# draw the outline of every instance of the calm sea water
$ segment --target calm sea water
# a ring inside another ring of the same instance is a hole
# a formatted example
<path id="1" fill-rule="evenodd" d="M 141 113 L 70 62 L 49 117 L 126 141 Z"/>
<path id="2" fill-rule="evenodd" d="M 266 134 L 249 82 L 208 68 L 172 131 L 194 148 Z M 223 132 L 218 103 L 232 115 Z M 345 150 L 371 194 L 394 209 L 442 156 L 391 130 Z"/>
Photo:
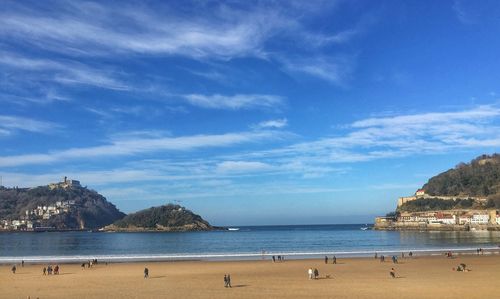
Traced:
<path id="1" fill-rule="evenodd" d="M 362 225 L 307 225 L 303 226 L 265 226 L 239 227 L 238 231 L 191 232 L 179 233 L 108 233 L 74 232 L 14 233 L 0 233 L 0 264 L 24 259 L 26 261 L 76 261 L 94 258 L 111 261 L 189 259 L 259 259 L 265 255 L 285 255 L 289 258 L 319 257 L 327 254 L 341 256 L 371 256 L 374 252 L 385 253 L 406 251 L 423 252 L 485 248 L 497 248 L 500 243 L 500 232 L 479 231 L 463 232 L 410 232 L 361 230 Z"/>

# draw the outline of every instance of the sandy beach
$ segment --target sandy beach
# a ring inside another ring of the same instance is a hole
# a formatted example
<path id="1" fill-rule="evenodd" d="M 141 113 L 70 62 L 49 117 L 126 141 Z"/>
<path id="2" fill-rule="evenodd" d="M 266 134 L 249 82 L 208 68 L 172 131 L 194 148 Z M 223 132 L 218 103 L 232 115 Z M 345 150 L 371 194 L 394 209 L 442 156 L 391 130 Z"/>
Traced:
<path id="1" fill-rule="evenodd" d="M 401 259 L 397 265 L 388 259 L 383 263 L 372 258 L 338 259 L 337 264 L 325 264 L 323 260 L 288 260 L 284 262 L 258 261 L 237 261 L 215 262 L 197 261 L 100 264 L 89 269 L 76 264 L 62 264 L 60 275 L 42 276 L 43 265 L 18 265 L 16 274 L 11 274 L 11 265 L 2 265 L 0 269 L 0 298 L 86 298 L 459 298 L 492 298 L 499 295 L 500 267 L 500 256 L 495 254 L 480 256 L 470 255 L 457 257 L 450 259 L 443 256 L 425 256 Z M 309 280 L 307 273 L 308 268 L 318 268 L 320 276 L 318 280 Z M 223 278 L 225 273 L 231 273 L 232 289 L 224 288 Z M 472 270 L 468 272 L 451 271 L 460 263 L 464 263 Z M 150 278 L 144 280 L 143 273 L 144 267 L 149 267 Z M 398 278 L 394 279 L 390 277 L 389 272 L 393 266 L 396 270 Z"/>

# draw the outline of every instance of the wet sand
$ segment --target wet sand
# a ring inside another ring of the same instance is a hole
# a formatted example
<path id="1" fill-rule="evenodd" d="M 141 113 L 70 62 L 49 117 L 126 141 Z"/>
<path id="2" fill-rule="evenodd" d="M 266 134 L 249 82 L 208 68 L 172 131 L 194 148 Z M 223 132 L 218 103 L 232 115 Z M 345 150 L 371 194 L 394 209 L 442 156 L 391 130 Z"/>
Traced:
<path id="1" fill-rule="evenodd" d="M 100 264 L 90 269 L 81 269 L 80 265 L 72 264 L 61 264 L 61 275 L 42 276 L 43 265 L 19 265 L 16 275 L 10 272 L 11 265 L 0 265 L 0 298 L 77 298 L 302 298 L 500 298 L 500 254 L 480 256 L 461 256 L 451 259 L 442 256 L 405 258 L 394 264 L 387 258 L 385 264 L 372 258 L 343 259 L 338 257 L 337 264 L 325 264 L 323 260 L 288 260 L 284 262 L 258 261 L 238 261 L 216 262 L 197 261 L 132 263 Z M 311 267 L 319 270 L 320 280 L 308 280 L 307 270 Z M 230 272 L 232 279 L 232 289 L 224 288 L 223 275 Z M 465 263 L 472 271 L 459 273 L 451 269 L 461 263 Z M 143 275 L 144 266 L 149 268 L 150 278 L 144 280 Z M 393 279 L 388 273 L 393 266 L 399 278 Z"/>

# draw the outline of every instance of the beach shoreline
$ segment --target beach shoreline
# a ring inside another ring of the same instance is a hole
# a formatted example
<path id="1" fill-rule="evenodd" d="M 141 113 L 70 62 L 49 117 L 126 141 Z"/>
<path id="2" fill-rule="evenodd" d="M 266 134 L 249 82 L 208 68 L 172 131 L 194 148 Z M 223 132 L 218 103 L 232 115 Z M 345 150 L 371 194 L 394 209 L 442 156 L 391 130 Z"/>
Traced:
<path id="1" fill-rule="evenodd" d="M 451 247 L 449 248 L 411 249 L 393 250 L 353 251 L 332 251 L 310 252 L 276 252 L 254 253 L 232 253 L 210 254 L 169 254 L 105 255 L 86 255 L 66 256 L 62 255 L 58 256 L 8 256 L 0 257 L 0 265 L 5 265 L 19 263 L 23 260 L 28 263 L 33 264 L 55 263 L 64 264 L 80 263 L 95 259 L 103 262 L 114 263 L 151 262 L 171 262 L 194 261 L 214 262 L 221 261 L 252 261 L 269 260 L 274 256 L 282 256 L 288 260 L 312 260 L 334 255 L 341 258 L 349 258 L 353 259 L 362 258 L 372 258 L 375 254 L 389 256 L 398 256 L 402 253 L 407 254 L 412 253 L 419 256 L 440 256 L 447 252 L 451 252 L 455 255 L 476 255 L 479 248 L 469 248 Z M 500 245 L 482 247 L 483 255 L 500 255 Z"/>
<path id="2" fill-rule="evenodd" d="M 16 274 L 12 274 L 10 265 L 0 266 L 0 298 L 91 298 L 247 298 L 301 298 L 305 297 L 328 298 L 425 298 L 429 297 L 444 298 L 476 298 L 489 297 L 498 292 L 497 282 L 500 277 L 500 254 L 482 254 L 455 255 L 452 259 L 443 255 L 435 256 L 419 256 L 400 258 L 396 265 L 387 257 L 385 262 L 372 258 L 337 258 L 337 264 L 332 264 L 331 255 L 326 265 L 324 259 L 288 260 L 274 263 L 270 260 L 250 261 L 199 261 L 108 263 L 101 262 L 91 268 L 82 268 L 80 264 L 61 264 L 61 275 L 42 275 L 42 268 L 46 265 L 26 263 L 23 268 L 18 264 Z M 310 281 L 306 275 L 309 268 L 319 269 L 319 279 Z M 223 277 L 226 273 L 232 276 L 233 289 L 224 288 Z M 463 262 L 471 272 L 459 272 L 451 270 Z M 149 279 L 142 278 L 145 266 L 149 269 Z M 395 269 L 397 279 L 392 279 L 389 274 L 391 267 Z"/>

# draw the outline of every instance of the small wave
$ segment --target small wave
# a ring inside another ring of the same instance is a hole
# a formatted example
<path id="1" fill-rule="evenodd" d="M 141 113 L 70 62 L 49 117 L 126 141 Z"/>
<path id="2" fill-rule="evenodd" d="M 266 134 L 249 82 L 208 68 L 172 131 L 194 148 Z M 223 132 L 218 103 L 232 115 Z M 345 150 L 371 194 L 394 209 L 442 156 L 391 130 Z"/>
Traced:
<path id="1" fill-rule="evenodd" d="M 252 253 L 230 253 L 196 254 L 141 254 L 119 255 L 83 255 L 61 256 L 12 256 L 0 257 L 0 264 L 17 263 L 23 260 L 29 263 L 71 263 L 82 262 L 94 259 L 105 262 L 129 262 L 152 261 L 171 261 L 194 260 L 257 260 L 263 257 L 269 257 L 275 255 L 281 255 L 290 258 L 316 258 L 328 255 L 335 255 L 338 257 L 363 257 L 372 256 L 376 253 L 380 255 L 383 254 L 397 254 L 411 251 L 416 254 L 419 253 L 426 255 L 439 255 L 444 252 L 451 251 L 457 253 L 475 252 L 477 248 L 445 248 L 417 249 L 400 248 L 392 250 L 349 251 L 325 251 L 303 252 L 278 252 Z M 498 247 L 484 247 L 483 250 L 500 250 Z"/>

